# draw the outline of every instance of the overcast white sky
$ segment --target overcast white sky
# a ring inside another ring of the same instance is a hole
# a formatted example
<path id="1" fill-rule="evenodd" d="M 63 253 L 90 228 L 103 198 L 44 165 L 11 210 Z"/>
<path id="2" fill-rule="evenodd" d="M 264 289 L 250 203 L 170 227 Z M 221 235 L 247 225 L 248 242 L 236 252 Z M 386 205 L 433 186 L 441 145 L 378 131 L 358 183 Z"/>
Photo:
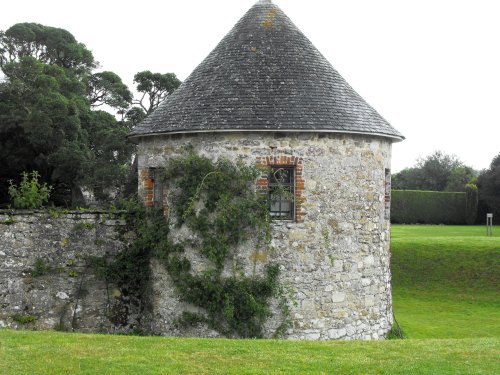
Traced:
<path id="1" fill-rule="evenodd" d="M 458 156 L 461 160 L 477 169 L 486 168 L 500 149 L 500 0 L 274 0 L 362 97 L 408 139 L 393 148 L 393 172 L 413 165 L 419 156 L 426 156 L 438 149 Z M 18 0 L 3 2 L 0 15 L 0 29 L 5 30 L 17 22 L 35 22 L 68 30 L 91 50 L 103 69 L 115 71 L 131 89 L 133 76 L 137 71 L 175 72 L 182 81 L 200 63 L 256 0 L 162 0 L 122 1 Z"/>

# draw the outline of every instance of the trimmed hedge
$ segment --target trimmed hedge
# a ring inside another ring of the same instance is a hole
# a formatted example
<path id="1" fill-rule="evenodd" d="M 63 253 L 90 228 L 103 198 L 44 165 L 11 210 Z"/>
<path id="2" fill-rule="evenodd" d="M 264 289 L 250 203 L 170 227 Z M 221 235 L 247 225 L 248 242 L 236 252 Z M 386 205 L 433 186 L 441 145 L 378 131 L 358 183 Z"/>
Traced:
<path id="1" fill-rule="evenodd" d="M 426 191 L 404 190 L 392 190 L 391 209 L 391 222 L 403 224 L 466 224 L 466 196 L 464 192 L 444 192 Z"/>
<path id="2" fill-rule="evenodd" d="M 478 213 L 478 187 L 474 184 L 468 184 L 464 187 L 466 188 L 465 192 L 466 196 L 466 221 L 468 225 L 472 225 L 476 222 Z"/>

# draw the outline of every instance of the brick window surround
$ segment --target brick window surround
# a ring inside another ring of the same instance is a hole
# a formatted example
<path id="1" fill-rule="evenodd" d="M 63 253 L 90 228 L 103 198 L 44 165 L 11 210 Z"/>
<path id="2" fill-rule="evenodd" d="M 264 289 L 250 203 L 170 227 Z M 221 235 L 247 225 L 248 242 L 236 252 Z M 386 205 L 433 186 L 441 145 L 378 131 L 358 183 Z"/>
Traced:
<path id="1" fill-rule="evenodd" d="M 295 202 L 295 211 L 294 209 L 295 216 L 294 221 L 299 222 L 303 222 L 306 215 L 303 205 L 305 201 L 303 194 L 304 192 L 304 181 L 302 173 L 303 171 L 303 158 L 295 156 L 258 156 L 256 159 L 256 165 L 264 167 L 277 167 L 281 166 L 286 167 L 294 167 L 294 172 L 295 184 L 294 188 Z M 257 187 L 258 191 L 267 193 L 269 189 L 269 177 L 267 172 L 263 172 L 261 176 L 257 180 Z"/>
<path id="2" fill-rule="evenodd" d="M 157 177 L 158 172 L 159 172 L 157 168 L 148 168 L 140 170 L 140 181 L 143 192 L 143 200 L 145 205 L 149 207 L 162 207 L 165 215 L 168 213 L 168 208 L 164 200 L 164 187 L 158 175 Z"/>
<path id="3" fill-rule="evenodd" d="M 141 169 L 139 174 L 141 187 L 143 191 L 143 200 L 145 205 L 150 207 L 154 205 L 154 169 L 150 168 L 145 169 Z"/>

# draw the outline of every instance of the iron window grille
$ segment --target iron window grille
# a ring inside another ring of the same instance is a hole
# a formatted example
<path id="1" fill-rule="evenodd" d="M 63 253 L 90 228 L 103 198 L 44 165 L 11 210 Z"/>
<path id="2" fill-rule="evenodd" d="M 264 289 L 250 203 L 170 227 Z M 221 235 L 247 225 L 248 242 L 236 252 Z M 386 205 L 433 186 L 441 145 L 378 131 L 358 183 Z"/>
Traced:
<path id="1" fill-rule="evenodd" d="M 290 167 L 286 166 L 271 166 L 271 171 L 268 178 L 269 184 L 268 183 L 269 191 L 269 205 L 270 215 L 275 218 L 285 220 L 294 220 L 295 216 L 295 170 L 293 166 Z"/>

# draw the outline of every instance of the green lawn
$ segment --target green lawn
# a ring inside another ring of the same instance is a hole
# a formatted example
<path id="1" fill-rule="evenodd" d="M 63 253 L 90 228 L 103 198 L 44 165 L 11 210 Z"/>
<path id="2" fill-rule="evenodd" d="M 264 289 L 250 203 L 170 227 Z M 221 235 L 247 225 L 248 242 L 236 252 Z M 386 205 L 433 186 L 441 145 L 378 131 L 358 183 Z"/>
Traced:
<path id="1" fill-rule="evenodd" d="M 263 374 L 272 373 L 295 374 L 299 373 L 382 374 L 494 374 L 498 368 L 498 363 L 500 340 L 496 338 L 448 340 L 405 340 L 370 342 L 306 342 L 262 340 L 184 339 L 169 338 L 68 334 L 52 332 L 16 332 L 8 330 L 0 331 L 0 374 L 162 374 L 179 373 L 202 374 Z"/>
<path id="2" fill-rule="evenodd" d="M 500 226 L 493 229 L 494 237 L 486 237 L 485 227 L 463 226 L 392 225 L 392 252 L 391 265 L 393 277 L 393 287 L 394 309 L 397 319 L 409 338 L 437 338 L 500 337 Z"/>
<path id="3" fill-rule="evenodd" d="M 181 373 L 205 374 L 310 373 L 369 374 L 500 374 L 500 284 L 500 227 L 494 227 L 495 237 L 486 238 L 484 227 L 423 226 L 392 226 L 392 255 L 393 289 L 395 313 L 408 339 L 372 342 L 309 342 L 262 340 L 185 339 L 173 338 L 69 334 L 53 332 L 39 332 L 0 330 L 0 374 L 148 374 Z"/>

